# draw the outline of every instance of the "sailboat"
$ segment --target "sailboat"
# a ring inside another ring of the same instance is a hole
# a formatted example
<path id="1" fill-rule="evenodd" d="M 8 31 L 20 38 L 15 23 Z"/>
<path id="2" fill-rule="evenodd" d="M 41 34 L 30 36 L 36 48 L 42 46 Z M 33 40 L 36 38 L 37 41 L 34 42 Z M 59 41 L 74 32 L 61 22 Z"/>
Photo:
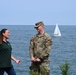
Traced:
<path id="1" fill-rule="evenodd" d="M 58 25 L 57 23 L 54 31 L 54 36 L 61 36 L 61 34 L 60 30 L 58 26 Z"/>

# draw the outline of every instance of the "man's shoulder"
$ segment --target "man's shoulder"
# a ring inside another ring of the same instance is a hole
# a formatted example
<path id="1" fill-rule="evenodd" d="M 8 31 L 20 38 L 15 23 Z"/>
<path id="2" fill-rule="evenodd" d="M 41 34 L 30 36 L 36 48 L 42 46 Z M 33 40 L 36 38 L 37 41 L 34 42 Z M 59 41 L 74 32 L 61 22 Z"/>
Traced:
<path id="1" fill-rule="evenodd" d="M 45 33 L 45 36 L 50 37 L 52 37 L 47 33 Z"/>
<path id="2" fill-rule="evenodd" d="M 31 39 L 33 39 L 37 37 L 37 34 L 33 35 Z"/>
<path id="3" fill-rule="evenodd" d="M 47 33 L 45 33 L 45 35 L 48 39 L 52 39 L 50 35 Z"/>

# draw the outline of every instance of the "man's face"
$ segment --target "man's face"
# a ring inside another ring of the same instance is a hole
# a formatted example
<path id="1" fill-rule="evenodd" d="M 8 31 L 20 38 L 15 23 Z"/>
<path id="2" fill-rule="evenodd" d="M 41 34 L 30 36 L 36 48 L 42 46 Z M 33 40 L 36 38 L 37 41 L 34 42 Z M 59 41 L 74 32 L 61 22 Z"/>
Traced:
<path id="1" fill-rule="evenodd" d="M 43 27 L 44 26 L 40 26 L 35 29 L 39 32 L 42 31 Z"/>

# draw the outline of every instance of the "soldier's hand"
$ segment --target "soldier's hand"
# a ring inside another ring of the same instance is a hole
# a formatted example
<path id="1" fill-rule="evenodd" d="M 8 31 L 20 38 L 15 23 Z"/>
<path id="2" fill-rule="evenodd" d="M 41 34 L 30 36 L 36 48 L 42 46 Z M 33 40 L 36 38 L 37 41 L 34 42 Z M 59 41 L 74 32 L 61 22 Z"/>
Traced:
<path id="1" fill-rule="evenodd" d="M 40 59 L 38 58 L 35 60 L 38 62 L 40 62 Z"/>
<path id="2" fill-rule="evenodd" d="M 31 60 L 33 62 L 37 61 L 36 60 L 32 55 Z"/>

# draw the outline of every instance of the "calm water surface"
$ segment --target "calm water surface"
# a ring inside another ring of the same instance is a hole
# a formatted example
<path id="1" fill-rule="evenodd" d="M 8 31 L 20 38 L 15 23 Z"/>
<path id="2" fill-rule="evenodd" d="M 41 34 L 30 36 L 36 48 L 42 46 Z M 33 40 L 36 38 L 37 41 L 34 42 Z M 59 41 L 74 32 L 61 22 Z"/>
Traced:
<path id="1" fill-rule="evenodd" d="M 52 38 L 53 42 L 52 48 L 50 54 L 50 68 L 51 70 L 50 75 L 61 75 L 59 66 L 62 64 L 64 64 L 67 59 L 70 65 L 70 71 L 71 75 L 76 75 L 76 26 L 72 26 L 72 25 L 70 26 L 66 25 L 68 26 L 59 26 L 62 36 L 60 37 L 54 37 L 53 35 L 55 27 L 56 26 L 49 25 L 48 27 L 46 24 L 45 29 L 45 30 L 48 34 L 49 33 Z M 24 25 L 26 26 L 22 25 L 0 25 L 0 31 L 3 28 L 8 28 L 10 31 L 11 35 L 9 40 L 11 43 L 13 49 L 12 51 L 12 55 L 16 57 L 16 58 L 21 60 L 22 61 L 18 64 L 16 64 L 16 63 L 12 61 L 14 67 L 16 71 L 17 75 L 29 75 L 29 68 L 31 61 L 30 63 L 29 51 L 29 47 L 30 39 L 33 35 L 37 33 L 35 29 L 34 30 L 34 26 L 30 25 Z M 7 75 L 6 72 L 5 75 Z"/>

